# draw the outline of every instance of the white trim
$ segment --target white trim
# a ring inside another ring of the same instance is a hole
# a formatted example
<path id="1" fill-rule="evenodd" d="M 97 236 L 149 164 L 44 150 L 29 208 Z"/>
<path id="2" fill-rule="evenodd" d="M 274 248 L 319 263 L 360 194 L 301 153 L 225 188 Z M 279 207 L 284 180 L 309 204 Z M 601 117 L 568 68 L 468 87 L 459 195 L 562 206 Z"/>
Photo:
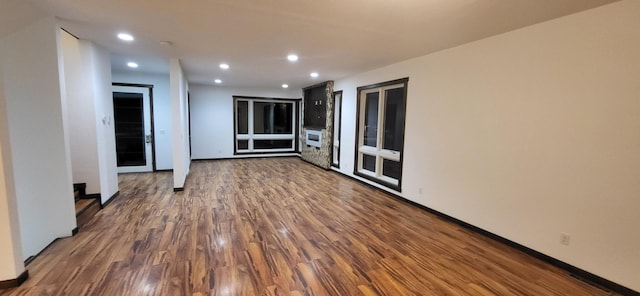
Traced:
<path id="1" fill-rule="evenodd" d="M 238 97 L 234 99 L 234 106 L 235 110 L 234 114 L 234 123 L 236 127 L 235 133 L 236 149 L 236 153 L 268 152 L 295 152 L 295 141 L 297 100 L 292 100 L 249 98 Z M 291 104 L 292 108 L 291 125 L 291 133 L 287 134 L 254 134 L 254 102 L 279 103 Z M 248 112 L 247 116 L 248 132 L 247 134 L 238 134 L 238 120 L 237 103 L 242 101 L 246 101 L 248 104 Z M 254 140 L 291 140 L 291 148 L 258 149 L 254 146 Z M 248 149 L 237 149 L 237 143 L 240 140 L 248 140 Z"/>
<path id="2" fill-rule="evenodd" d="M 386 91 L 406 87 L 403 83 L 368 89 L 360 91 L 359 106 L 358 134 L 357 143 L 358 151 L 356 168 L 358 173 L 381 181 L 390 184 L 395 185 L 399 185 L 399 180 L 383 175 L 383 160 L 389 160 L 399 162 L 401 161 L 402 152 L 387 149 L 383 149 L 385 114 L 385 108 L 387 99 L 386 95 Z M 366 96 L 372 93 L 378 93 L 377 125 L 376 136 L 376 147 L 364 145 L 364 139 L 366 126 L 365 119 L 365 115 L 367 111 L 366 104 L 367 103 Z M 364 159 L 363 155 L 373 156 L 376 160 L 375 165 L 374 172 L 364 169 L 363 166 Z"/>
<path id="3" fill-rule="evenodd" d="M 143 125 L 145 141 L 144 147 L 145 151 L 145 165 L 141 166 L 121 166 L 117 167 L 117 172 L 120 173 L 145 172 L 149 172 L 153 171 L 152 141 L 156 140 L 152 138 L 151 114 L 150 89 L 146 87 L 116 85 L 112 87 L 111 91 L 113 96 L 113 92 L 130 93 L 140 93 L 143 97 Z M 151 140 L 147 142 L 147 136 Z"/>

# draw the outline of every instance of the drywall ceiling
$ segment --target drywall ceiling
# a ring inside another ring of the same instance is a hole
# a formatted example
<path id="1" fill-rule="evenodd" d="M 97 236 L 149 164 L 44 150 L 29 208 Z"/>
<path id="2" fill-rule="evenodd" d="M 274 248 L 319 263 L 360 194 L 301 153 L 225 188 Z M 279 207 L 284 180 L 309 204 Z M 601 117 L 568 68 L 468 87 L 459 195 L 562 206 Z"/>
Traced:
<path id="1" fill-rule="evenodd" d="M 0 38 L 4 37 L 39 19 L 47 16 L 46 12 L 38 8 L 38 7 L 27 1 L 17 0 L 0 0 Z"/>
<path id="2" fill-rule="evenodd" d="M 147 1 L 115 0 L 0 0 L 1 34 L 6 34 L 20 25 L 44 14 L 59 16 L 64 28 L 81 39 L 90 40 L 107 48 L 113 53 L 113 67 L 117 70 L 131 71 L 124 64 L 130 60 L 138 62 L 140 72 L 167 72 L 169 57 L 180 58 L 188 80 L 192 83 L 212 84 L 215 77 L 224 81 L 221 85 L 239 87 L 279 87 L 284 82 L 297 89 L 325 80 L 336 79 L 509 31 L 616 1 L 614 0 L 333 0 L 209 0 L 171 1 L 163 0 Z M 125 44 L 116 38 L 116 34 L 123 31 L 133 34 L 137 40 Z M 286 55 L 294 52 L 300 57 L 296 63 L 287 62 Z M 224 72 L 218 66 L 223 61 L 232 67 Z M 315 70 L 321 75 L 314 79 L 308 75 Z M 160 41 L 170 41 L 173 45 L 163 45 Z"/>

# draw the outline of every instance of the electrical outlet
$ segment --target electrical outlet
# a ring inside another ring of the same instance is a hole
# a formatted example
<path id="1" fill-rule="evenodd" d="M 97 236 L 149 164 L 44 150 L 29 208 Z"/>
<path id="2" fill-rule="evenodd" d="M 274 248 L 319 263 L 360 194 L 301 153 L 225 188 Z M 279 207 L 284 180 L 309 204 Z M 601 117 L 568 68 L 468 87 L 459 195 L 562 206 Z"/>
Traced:
<path id="1" fill-rule="evenodd" d="M 567 245 L 567 247 L 570 243 L 571 237 L 569 234 L 565 233 L 561 233 L 560 243 L 563 245 Z"/>

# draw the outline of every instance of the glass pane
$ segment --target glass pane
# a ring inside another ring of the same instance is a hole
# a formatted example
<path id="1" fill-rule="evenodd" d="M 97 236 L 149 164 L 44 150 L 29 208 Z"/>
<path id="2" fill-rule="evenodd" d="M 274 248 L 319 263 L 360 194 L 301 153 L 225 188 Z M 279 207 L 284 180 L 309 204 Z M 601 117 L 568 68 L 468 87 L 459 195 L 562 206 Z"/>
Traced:
<path id="1" fill-rule="evenodd" d="M 363 166 L 362 164 L 363 169 L 375 172 L 376 161 L 376 157 L 374 156 L 363 154 Z"/>
<path id="2" fill-rule="evenodd" d="M 373 147 L 377 147 L 377 138 L 378 116 L 378 109 L 379 93 L 370 93 L 366 94 L 365 102 L 364 131 L 364 145 Z"/>
<path id="3" fill-rule="evenodd" d="M 237 133 L 240 134 L 248 134 L 248 101 L 237 101 L 237 111 L 236 109 L 237 115 Z"/>
<path id="4" fill-rule="evenodd" d="M 114 118 L 115 134 L 117 161 L 117 166 L 142 166 L 146 165 L 144 124 L 143 115 L 143 95 L 140 93 L 129 93 L 113 92 Z"/>
<path id="5" fill-rule="evenodd" d="M 293 110 L 293 103 L 254 102 L 254 134 L 292 134 Z"/>
<path id="6" fill-rule="evenodd" d="M 237 150 L 247 150 L 249 145 L 249 140 L 238 140 L 237 143 Z"/>
<path id="7" fill-rule="evenodd" d="M 274 127 L 273 129 L 275 134 L 292 134 L 293 132 L 292 128 L 293 128 L 293 103 L 274 103 Z"/>
<path id="8" fill-rule="evenodd" d="M 254 140 L 254 149 L 289 149 L 293 148 L 293 141 L 291 140 Z"/>
<path id="9" fill-rule="evenodd" d="M 393 160 L 384 159 L 383 162 L 383 175 L 394 179 L 399 180 L 401 176 L 401 167 L 400 162 L 392 161 Z"/>
<path id="10" fill-rule="evenodd" d="M 396 151 L 402 151 L 403 145 L 403 138 L 405 114 L 405 109 L 404 88 L 397 88 L 395 89 L 386 90 L 386 99 L 384 108 L 385 116 L 383 142 L 383 149 L 386 149 Z"/>

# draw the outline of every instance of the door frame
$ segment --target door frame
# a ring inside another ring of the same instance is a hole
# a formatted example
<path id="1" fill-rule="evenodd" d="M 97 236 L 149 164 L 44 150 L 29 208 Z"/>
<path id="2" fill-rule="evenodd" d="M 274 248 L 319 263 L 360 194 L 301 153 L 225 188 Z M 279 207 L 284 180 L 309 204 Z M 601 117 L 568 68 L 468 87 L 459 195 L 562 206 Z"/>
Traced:
<path id="1" fill-rule="evenodd" d="M 136 87 L 141 88 L 148 88 L 149 92 L 149 110 L 150 114 L 151 146 L 151 156 L 152 166 L 151 164 L 152 173 L 156 171 L 155 143 L 156 138 L 155 135 L 154 114 L 153 101 L 153 90 L 154 86 L 150 84 L 138 84 L 130 83 L 112 82 L 112 86 Z"/>
<path id="2" fill-rule="evenodd" d="M 332 138 L 333 136 L 332 142 L 332 146 L 330 150 L 331 152 L 331 166 L 339 169 L 340 165 L 341 143 L 340 144 L 342 128 L 341 130 L 342 113 L 343 93 L 342 89 L 338 91 L 334 91 L 332 95 L 333 105 L 333 110 L 331 119 L 333 123 Z M 338 139 L 337 143 L 338 148 L 337 155 L 338 160 L 337 165 L 334 161 L 334 148 L 336 145 L 336 138 Z M 336 104 L 336 96 L 339 95 L 341 99 Z M 339 107 L 339 114 L 335 113 Z M 337 114 L 337 126 L 336 123 L 336 116 Z M 336 134 L 336 128 L 338 132 L 336 136 Z"/>
<path id="3" fill-rule="evenodd" d="M 408 86 L 409 78 L 405 78 L 363 86 L 357 88 L 356 111 L 356 122 L 354 156 L 354 175 L 364 178 L 401 193 L 403 163 L 404 157 L 404 143 L 407 119 L 406 114 Z M 400 136 L 402 142 L 402 146 L 399 151 L 387 149 L 383 149 L 382 144 L 383 137 L 381 137 L 386 119 L 384 114 L 386 110 L 383 105 L 387 99 L 385 91 L 389 89 L 395 89 L 398 88 L 404 88 L 403 96 L 404 102 L 404 121 L 402 124 L 402 133 Z M 366 132 L 366 94 L 379 92 L 378 103 L 376 135 L 376 147 L 364 145 L 364 136 Z M 395 161 L 400 163 L 400 176 L 397 180 L 383 175 L 383 159 Z M 360 155 L 376 156 L 375 172 L 363 170 L 363 160 Z"/>

